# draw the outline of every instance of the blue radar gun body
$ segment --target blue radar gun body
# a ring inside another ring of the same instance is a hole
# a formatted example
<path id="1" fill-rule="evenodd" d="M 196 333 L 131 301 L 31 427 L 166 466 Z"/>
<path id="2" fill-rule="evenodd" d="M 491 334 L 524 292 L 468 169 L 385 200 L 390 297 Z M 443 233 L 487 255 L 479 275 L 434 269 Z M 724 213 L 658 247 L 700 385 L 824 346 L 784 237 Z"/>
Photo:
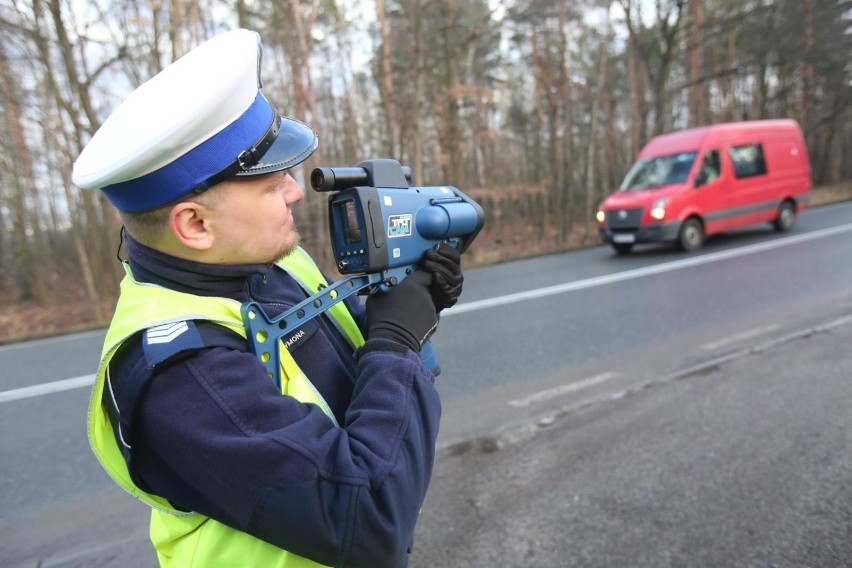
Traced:
<path id="1" fill-rule="evenodd" d="M 314 191 L 329 192 L 328 204 L 329 226 L 334 257 L 339 271 L 344 277 L 274 318 L 269 318 L 257 302 L 245 302 L 241 309 L 250 349 L 265 367 L 269 376 L 280 386 L 278 344 L 281 338 L 351 295 L 386 292 L 416 270 L 427 250 L 443 242 L 463 253 L 484 226 L 484 213 L 481 207 L 457 188 L 450 186 L 410 187 L 412 171 L 391 159 L 372 159 L 360 163 L 354 167 L 321 167 L 313 170 L 310 180 Z M 428 341 L 421 350 L 421 358 L 429 369 L 437 375 L 440 371 L 431 345 Z"/>

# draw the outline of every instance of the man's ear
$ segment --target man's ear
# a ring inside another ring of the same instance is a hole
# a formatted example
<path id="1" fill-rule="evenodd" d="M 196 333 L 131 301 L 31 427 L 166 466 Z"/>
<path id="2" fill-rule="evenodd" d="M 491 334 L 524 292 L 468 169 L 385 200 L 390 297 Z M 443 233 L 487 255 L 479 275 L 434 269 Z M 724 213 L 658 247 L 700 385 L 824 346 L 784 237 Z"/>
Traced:
<path id="1" fill-rule="evenodd" d="M 169 220 L 170 230 L 180 243 L 189 248 L 201 251 L 207 250 L 213 245 L 214 239 L 213 231 L 207 218 L 208 210 L 202 204 L 191 201 L 185 201 L 175 205 L 170 211 Z"/>

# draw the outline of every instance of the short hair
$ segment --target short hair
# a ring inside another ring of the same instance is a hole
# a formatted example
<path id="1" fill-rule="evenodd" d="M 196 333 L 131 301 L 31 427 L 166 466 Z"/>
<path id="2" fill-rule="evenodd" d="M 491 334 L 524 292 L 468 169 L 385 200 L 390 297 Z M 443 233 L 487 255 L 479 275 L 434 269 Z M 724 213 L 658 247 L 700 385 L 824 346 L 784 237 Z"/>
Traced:
<path id="1" fill-rule="evenodd" d="M 137 241 L 146 246 L 155 247 L 161 240 L 168 230 L 170 213 L 173 207 L 178 203 L 189 201 L 195 202 L 208 207 L 215 207 L 221 200 L 221 186 L 225 184 L 220 183 L 199 194 L 192 194 L 176 202 L 149 210 L 138 212 L 119 211 L 120 217 L 128 233 Z"/>
<path id="2" fill-rule="evenodd" d="M 154 209 L 140 212 L 136 212 L 118 211 L 126 230 L 135 240 L 147 246 L 153 246 L 158 243 L 168 228 L 168 221 L 170 212 L 173 205 L 168 205 Z"/>

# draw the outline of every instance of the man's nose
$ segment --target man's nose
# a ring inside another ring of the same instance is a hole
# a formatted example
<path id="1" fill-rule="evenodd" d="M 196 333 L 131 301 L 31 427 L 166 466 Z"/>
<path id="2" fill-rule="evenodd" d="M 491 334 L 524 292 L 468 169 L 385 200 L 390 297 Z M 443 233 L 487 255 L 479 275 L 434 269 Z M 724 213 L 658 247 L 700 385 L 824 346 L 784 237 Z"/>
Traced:
<path id="1" fill-rule="evenodd" d="M 288 204 L 296 203 L 304 198 L 305 194 L 301 186 L 289 173 L 285 182 L 285 199 Z"/>

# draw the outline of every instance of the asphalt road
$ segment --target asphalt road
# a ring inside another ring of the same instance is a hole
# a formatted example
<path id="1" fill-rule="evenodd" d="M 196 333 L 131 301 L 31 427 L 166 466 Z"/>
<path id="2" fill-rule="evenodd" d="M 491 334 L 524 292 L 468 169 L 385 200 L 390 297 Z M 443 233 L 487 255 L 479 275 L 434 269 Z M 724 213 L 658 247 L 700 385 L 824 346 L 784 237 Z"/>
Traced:
<path id="1" fill-rule="evenodd" d="M 841 318 L 829 310 L 822 324 L 792 332 L 785 341 L 763 341 L 725 359 L 679 375 L 654 377 L 644 385 L 625 390 L 607 390 L 581 402 L 564 400 L 562 406 L 510 429 L 453 446 L 441 455 L 418 527 L 411 566 L 417 568 L 500 566 L 515 567 L 778 567 L 848 567 L 852 562 L 852 414 L 849 410 L 852 399 L 852 303 L 846 301 Z"/>
<path id="2" fill-rule="evenodd" d="M 683 255 L 661 247 L 640 247 L 630 256 L 618 256 L 605 246 L 467 270 L 464 301 L 445 314 L 434 341 L 444 373 L 438 379 L 445 406 L 437 470 L 419 526 L 412 566 L 849 566 L 850 562 L 852 476 L 848 447 L 851 357 L 848 347 L 852 333 L 852 203 L 805 211 L 792 233 L 780 235 L 761 227 L 714 238 L 697 254 Z M 146 510 L 111 484 L 91 455 L 84 435 L 88 389 L 83 386 L 46 394 L 17 389 L 81 385 L 94 370 L 103 333 L 95 332 L 0 348 L 0 566 L 152 566 L 155 559 L 146 541 Z"/>

